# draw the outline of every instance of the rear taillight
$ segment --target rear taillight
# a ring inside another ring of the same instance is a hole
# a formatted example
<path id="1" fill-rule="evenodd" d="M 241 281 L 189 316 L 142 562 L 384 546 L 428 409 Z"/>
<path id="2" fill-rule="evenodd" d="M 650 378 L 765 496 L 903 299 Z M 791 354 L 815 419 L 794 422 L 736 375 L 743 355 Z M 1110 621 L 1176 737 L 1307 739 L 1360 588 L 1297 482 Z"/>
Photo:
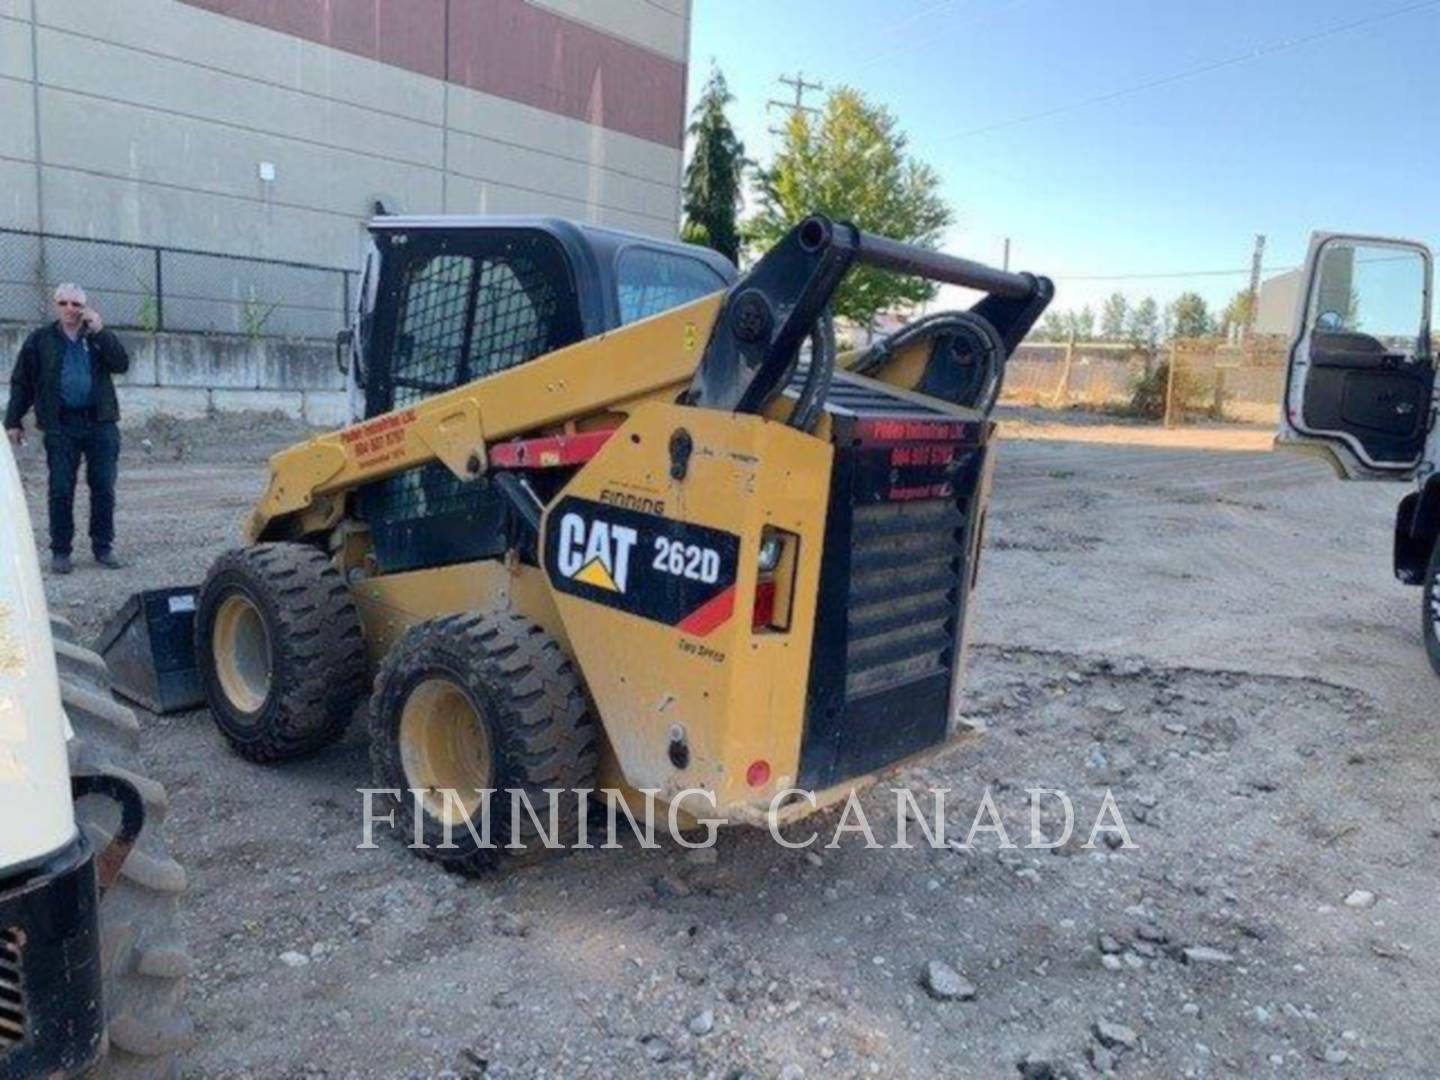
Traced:
<path id="1" fill-rule="evenodd" d="M 770 628 L 774 617 L 774 612 L 776 589 L 774 580 L 762 578 L 757 582 L 751 627 L 758 630 Z"/>
<path id="2" fill-rule="evenodd" d="M 793 533 L 767 526 L 762 531 L 757 558 L 757 577 L 752 614 L 752 630 L 759 632 L 784 632 L 789 630 L 799 537 Z"/>

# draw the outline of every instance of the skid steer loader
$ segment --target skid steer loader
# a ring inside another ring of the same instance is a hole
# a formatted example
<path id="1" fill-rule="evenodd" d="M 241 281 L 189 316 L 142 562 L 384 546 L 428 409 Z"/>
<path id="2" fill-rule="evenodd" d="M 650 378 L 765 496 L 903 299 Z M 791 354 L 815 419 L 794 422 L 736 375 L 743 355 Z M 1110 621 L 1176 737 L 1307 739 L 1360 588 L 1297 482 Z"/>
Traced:
<path id="1" fill-rule="evenodd" d="M 161 827 L 165 809 L 164 789 L 134 771 L 139 728 L 133 714 L 112 699 L 102 657 L 78 645 L 67 622 L 49 619 L 19 474 L 8 444 L 0 444 L 0 1077 L 63 1077 L 98 1073 L 110 1078 L 170 1077 L 191 1030 L 181 995 L 190 961 L 178 929 L 177 908 L 186 877 L 166 849 Z"/>
<path id="2" fill-rule="evenodd" d="M 487 868 L 539 837 L 543 820 L 568 833 L 580 816 L 565 790 L 658 791 L 658 804 L 713 819 L 758 823 L 791 788 L 814 793 L 784 807 L 791 817 L 822 807 L 906 760 L 934 752 L 963 733 L 958 696 L 968 598 L 975 577 L 988 488 L 990 419 L 1007 356 L 1049 303 L 1051 283 L 892 241 L 816 216 L 803 221 L 729 287 L 697 251 L 552 220 L 377 218 L 353 361 L 367 418 L 274 455 L 268 485 L 247 521 L 248 546 L 221 555 L 202 586 L 196 617 L 197 658 L 214 721 L 240 755 L 273 763 L 336 740 L 374 680 L 368 709 L 375 786 L 414 800 L 422 855 L 466 872 Z M 838 357 L 828 303 L 846 273 L 862 267 L 924 276 L 986 293 L 969 311 L 928 316 L 864 350 Z M 522 822 L 516 801 L 485 794 L 521 790 L 539 811 Z"/>

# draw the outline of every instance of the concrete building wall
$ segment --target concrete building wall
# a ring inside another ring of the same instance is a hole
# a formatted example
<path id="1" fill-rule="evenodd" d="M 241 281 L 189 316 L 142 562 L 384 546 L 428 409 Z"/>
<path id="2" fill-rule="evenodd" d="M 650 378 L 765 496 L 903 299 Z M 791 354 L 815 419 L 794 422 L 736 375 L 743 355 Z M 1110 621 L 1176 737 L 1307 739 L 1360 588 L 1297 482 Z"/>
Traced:
<path id="1" fill-rule="evenodd" d="M 216 412 L 276 412 L 320 426 L 333 427 L 349 422 L 348 399 L 332 346 L 325 343 L 214 335 L 120 332 L 131 359 L 129 372 L 115 378 L 123 427 L 138 424 L 157 414 L 195 419 Z M 16 356 L 30 327 L 0 325 L 0 358 Z M 0 401 L 8 401 L 11 364 L 0 359 Z M 34 413 L 26 417 L 25 429 L 34 432 Z"/>
<path id="2" fill-rule="evenodd" d="M 356 262 L 363 223 L 378 198 L 396 212 L 560 213 L 655 235 L 674 235 L 678 220 L 690 0 L 305 0 L 0 0 L 0 226 L 346 267 Z"/>
<path id="3" fill-rule="evenodd" d="M 1261 282 L 1256 310 L 1254 329 L 1256 333 L 1282 335 L 1290 335 L 1293 331 L 1296 308 L 1305 271 L 1298 268 L 1274 276 Z"/>

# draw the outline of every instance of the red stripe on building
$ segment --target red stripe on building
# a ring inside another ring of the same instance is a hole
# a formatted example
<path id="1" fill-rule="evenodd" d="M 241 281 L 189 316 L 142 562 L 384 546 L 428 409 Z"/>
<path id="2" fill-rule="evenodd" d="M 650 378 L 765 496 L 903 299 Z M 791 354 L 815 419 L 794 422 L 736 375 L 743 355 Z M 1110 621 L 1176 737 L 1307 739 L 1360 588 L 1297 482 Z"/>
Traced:
<path id="1" fill-rule="evenodd" d="M 675 148 L 683 145 L 686 64 L 521 0 L 181 0 L 199 8 L 585 122 Z"/>

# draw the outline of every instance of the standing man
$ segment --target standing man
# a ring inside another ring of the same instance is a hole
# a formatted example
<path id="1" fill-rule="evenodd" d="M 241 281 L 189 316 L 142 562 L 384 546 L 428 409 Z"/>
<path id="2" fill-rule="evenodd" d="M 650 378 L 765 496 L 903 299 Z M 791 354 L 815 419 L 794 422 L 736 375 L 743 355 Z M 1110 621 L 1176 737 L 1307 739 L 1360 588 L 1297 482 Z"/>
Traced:
<path id="1" fill-rule="evenodd" d="M 80 460 L 84 456 L 91 507 L 89 535 L 96 563 L 113 570 L 123 565 L 113 554 L 115 489 L 119 457 L 118 405 L 111 375 L 128 371 L 129 355 L 114 333 L 105 329 L 98 313 L 88 306 L 85 292 L 77 284 L 59 284 L 52 297 L 57 320 L 32 332 L 23 343 L 11 376 L 9 402 L 4 423 L 9 441 L 17 447 L 24 441 L 24 415 L 34 406 L 37 426 L 43 433 L 49 473 L 48 504 L 53 573 L 70 574 L 74 524 L 73 505 Z"/>

